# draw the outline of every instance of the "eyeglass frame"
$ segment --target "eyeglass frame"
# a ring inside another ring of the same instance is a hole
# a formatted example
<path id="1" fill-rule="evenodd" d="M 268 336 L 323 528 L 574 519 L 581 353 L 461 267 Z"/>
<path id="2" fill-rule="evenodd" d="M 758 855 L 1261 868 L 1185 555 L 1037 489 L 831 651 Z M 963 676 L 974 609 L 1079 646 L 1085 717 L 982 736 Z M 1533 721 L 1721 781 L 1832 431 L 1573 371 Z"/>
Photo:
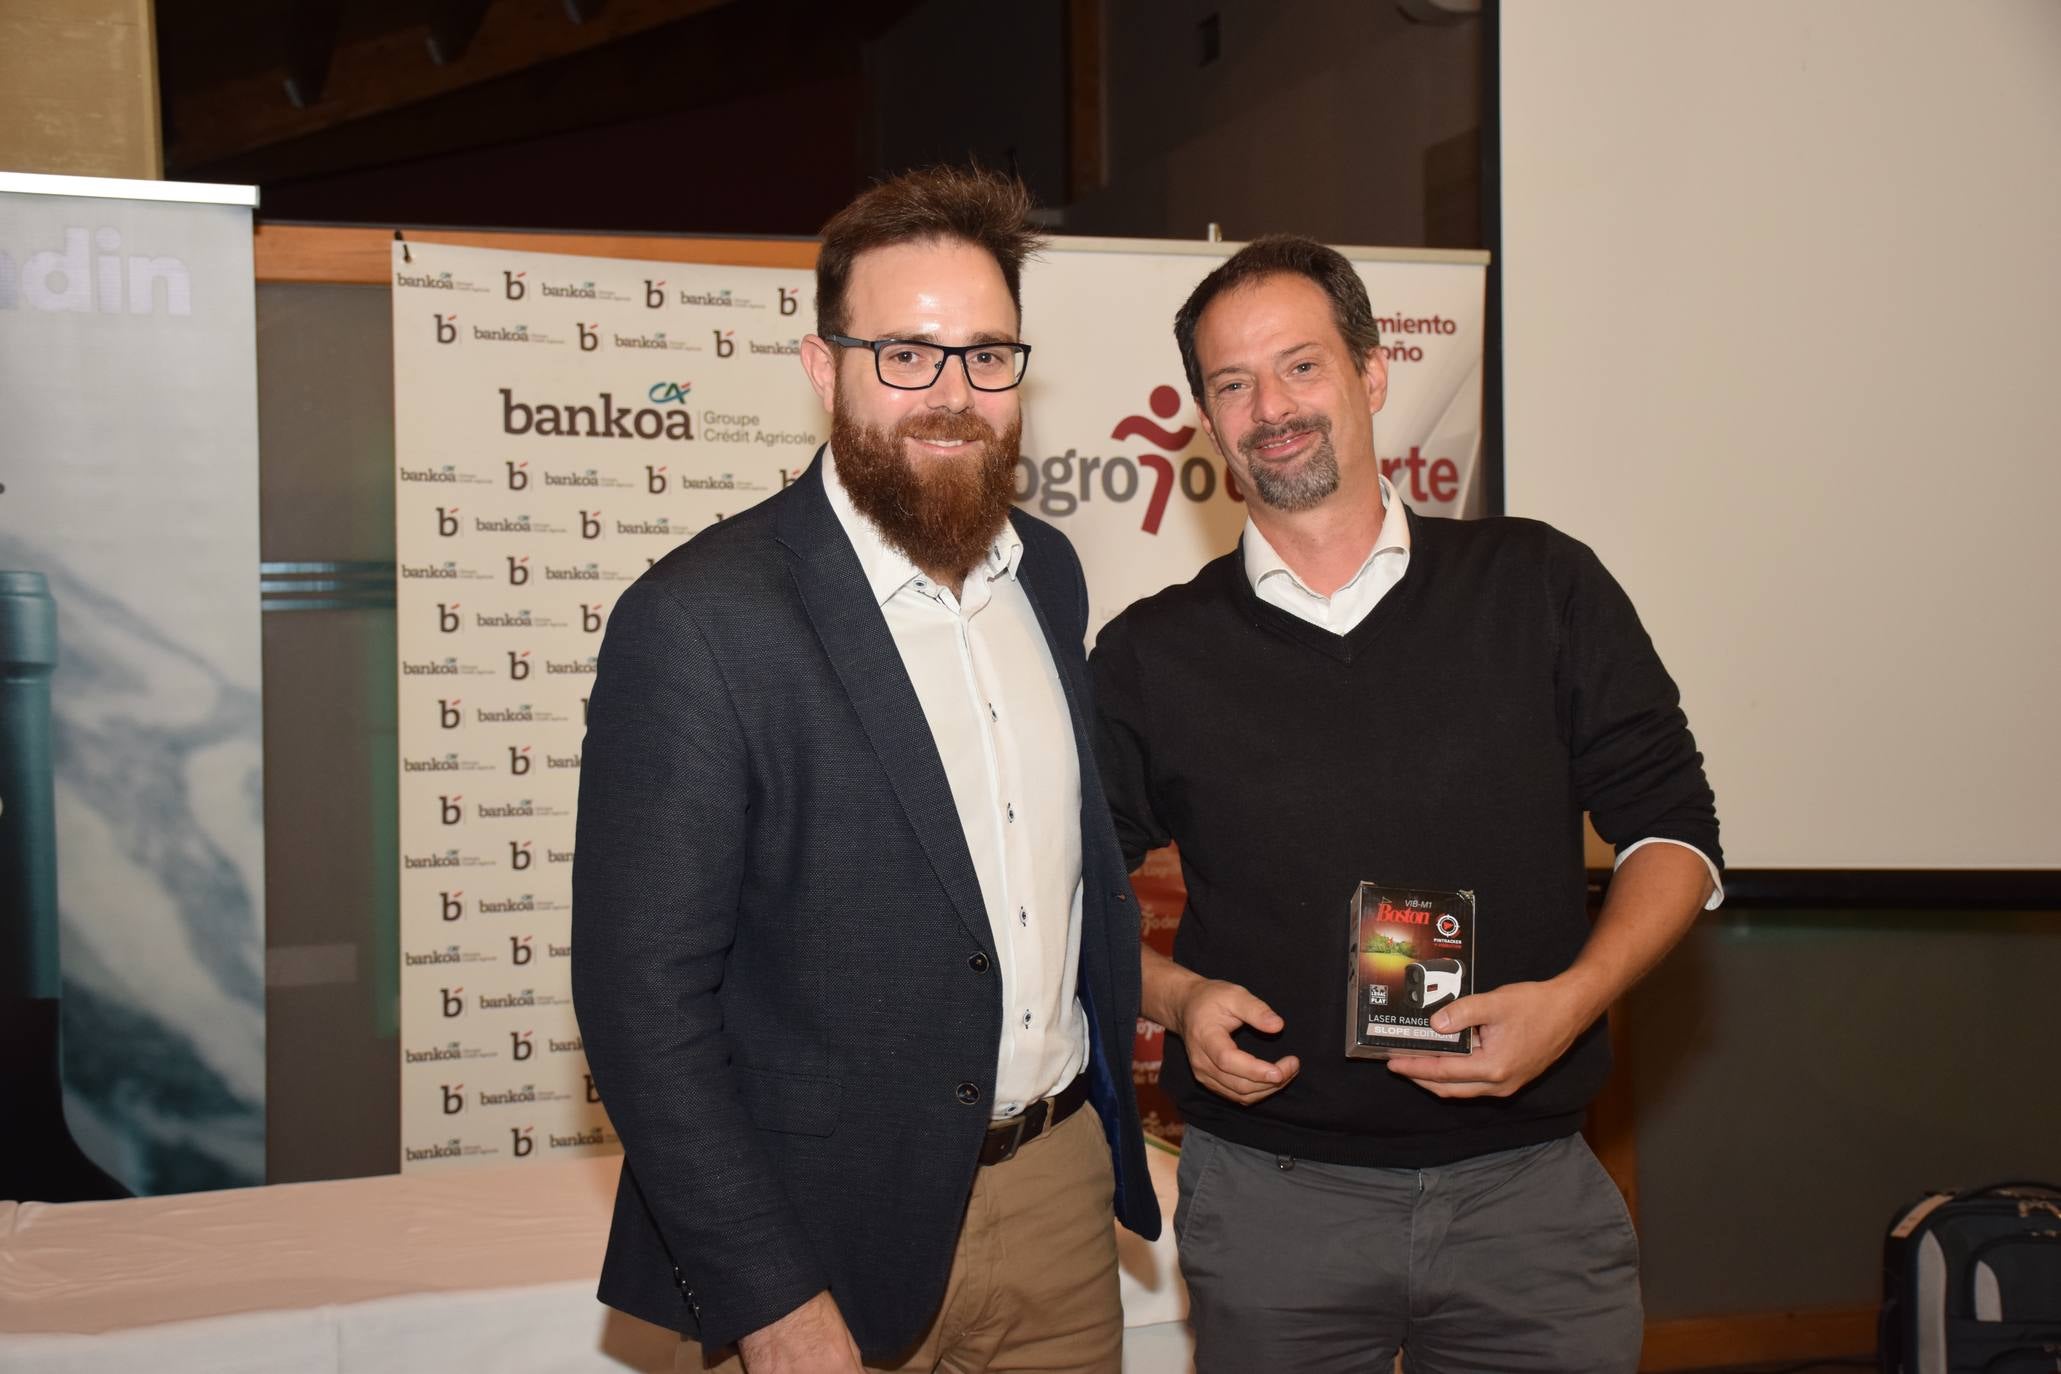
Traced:
<path id="1" fill-rule="evenodd" d="M 955 356 L 961 361 L 963 374 L 970 389 L 987 394 L 998 394 L 1019 388 L 1027 373 L 1032 345 L 1018 341 L 994 340 L 966 345 L 948 346 L 922 340 L 891 338 L 863 339 L 841 334 L 823 334 L 822 338 L 827 342 L 841 346 L 867 348 L 875 358 L 876 379 L 884 386 L 897 390 L 920 391 L 931 389 L 941 378 L 946 367 Z M 909 386 L 888 382 L 881 370 L 881 348 L 893 344 L 937 350 L 943 355 L 931 380 L 920 386 Z M 966 355 L 973 351 L 1003 347 L 1019 351 L 1023 360 L 1022 369 L 1008 386 L 988 388 L 973 381 Z"/>

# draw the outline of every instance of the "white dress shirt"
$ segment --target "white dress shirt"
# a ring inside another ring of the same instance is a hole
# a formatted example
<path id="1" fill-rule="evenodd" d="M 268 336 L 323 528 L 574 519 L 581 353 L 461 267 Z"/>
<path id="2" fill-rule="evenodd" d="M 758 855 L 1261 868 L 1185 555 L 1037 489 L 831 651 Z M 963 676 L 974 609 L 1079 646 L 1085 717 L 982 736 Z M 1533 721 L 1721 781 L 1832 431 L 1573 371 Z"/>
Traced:
<path id="1" fill-rule="evenodd" d="M 1379 479 L 1385 517 L 1372 549 L 1354 576 L 1327 597 L 1314 592 L 1288 567 L 1248 514 L 1241 540 L 1243 563 L 1248 580 L 1258 598 L 1303 620 L 1342 636 L 1357 626 L 1407 573 L 1412 551 L 1405 505 L 1386 477 Z M 1617 852 L 1614 866 L 1619 866 L 1637 850 L 1651 843 L 1677 844 L 1699 855 L 1708 870 L 1713 888 L 1704 909 L 1715 909 L 1723 902 L 1722 878 L 1715 863 L 1697 847 L 1658 836 L 1640 839 Z"/>
<path id="2" fill-rule="evenodd" d="M 992 1117 L 1001 1120 L 1070 1085 L 1087 1058 L 1087 1018 L 1076 997 L 1082 910 L 1081 792 L 1077 749 L 1064 690 L 1036 615 L 1017 574 L 1024 546 L 1008 523 L 956 596 L 916 567 L 855 509 L 827 451 L 822 470 L 831 506 L 852 544 L 915 690 L 939 752 L 977 876 L 999 959 L 1003 1017 Z"/>

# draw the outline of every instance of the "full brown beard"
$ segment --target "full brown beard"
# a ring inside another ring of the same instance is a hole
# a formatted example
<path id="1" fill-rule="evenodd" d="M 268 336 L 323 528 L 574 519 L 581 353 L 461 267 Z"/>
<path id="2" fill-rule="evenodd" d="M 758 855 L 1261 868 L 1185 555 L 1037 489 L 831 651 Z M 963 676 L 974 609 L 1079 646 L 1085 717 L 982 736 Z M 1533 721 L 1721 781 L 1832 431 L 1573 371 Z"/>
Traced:
<path id="1" fill-rule="evenodd" d="M 906 416 L 890 431 L 858 424 L 842 407 L 834 408 L 831 447 L 837 473 L 856 509 L 877 527 L 888 542 L 926 572 L 945 580 L 961 579 L 985 557 L 1006 520 L 1014 497 L 1014 473 L 1022 427 L 1019 414 L 1001 434 L 972 412 L 922 412 Z M 971 441 L 959 457 L 929 460 L 920 471 L 905 452 L 904 438 Z"/>

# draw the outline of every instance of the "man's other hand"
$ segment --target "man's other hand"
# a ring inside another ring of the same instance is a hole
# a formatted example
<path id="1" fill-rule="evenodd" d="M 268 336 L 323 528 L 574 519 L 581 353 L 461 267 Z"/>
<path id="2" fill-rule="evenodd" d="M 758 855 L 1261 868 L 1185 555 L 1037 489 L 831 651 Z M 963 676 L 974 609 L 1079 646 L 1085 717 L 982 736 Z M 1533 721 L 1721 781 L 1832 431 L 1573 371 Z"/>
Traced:
<path id="1" fill-rule="evenodd" d="M 1270 1062 L 1241 1050 L 1232 1039 L 1233 1032 L 1246 1025 L 1270 1035 L 1283 1029 L 1284 1020 L 1264 1002 L 1240 985 L 1218 980 L 1197 980 L 1182 991 L 1173 1031 L 1182 1037 L 1194 1076 L 1206 1089 L 1242 1105 L 1251 1105 L 1279 1091 L 1299 1073 L 1299 1059 L 1292 1055 Z"/>

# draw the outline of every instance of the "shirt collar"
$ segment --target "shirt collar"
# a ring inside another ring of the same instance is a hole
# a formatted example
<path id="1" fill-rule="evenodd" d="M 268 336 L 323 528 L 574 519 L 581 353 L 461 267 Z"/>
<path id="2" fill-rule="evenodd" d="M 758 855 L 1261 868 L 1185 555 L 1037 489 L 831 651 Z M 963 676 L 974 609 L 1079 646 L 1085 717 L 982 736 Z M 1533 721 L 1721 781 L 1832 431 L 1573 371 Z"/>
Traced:
<path id="1" fill-rule="evenodd" d="M 1407 557 L 1411 547 L 1407 512 L 1403 501 L 1385 476 L 1380 478 L 1380 491 L 1384 507 L 1384 518 L 1373 548 L 1358 570 L 1337 591 L 1343 591 L 1357 583 L 1382 553 L 1399 552 Z M 1264 579 L 1282 574 L 1309 595 L 1316 596 L 1287 565 L 1248 515 L 1241 537 L 1242 558 L 1249 583 L 1257 592 Z"/>
<path id="2" fill-rule="evenodd" d="M 830 505 L 858 557 L 869 588 L 877 604 L 885 606 L 901 589 L 925 575 L 902 551 L 890 543 L 871 520 L 857 510 L 839 476 L 833 454 L 826 445 L 822 463 L 823 482 Z M 1024 548 L 1012 522 L 1006 520 L 982 562 L 968 576 L 984 575 L 990 580 L 1016 576 Z"/>

